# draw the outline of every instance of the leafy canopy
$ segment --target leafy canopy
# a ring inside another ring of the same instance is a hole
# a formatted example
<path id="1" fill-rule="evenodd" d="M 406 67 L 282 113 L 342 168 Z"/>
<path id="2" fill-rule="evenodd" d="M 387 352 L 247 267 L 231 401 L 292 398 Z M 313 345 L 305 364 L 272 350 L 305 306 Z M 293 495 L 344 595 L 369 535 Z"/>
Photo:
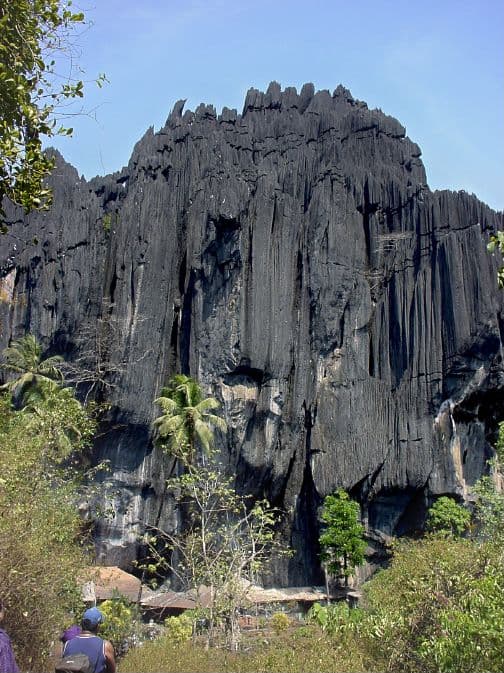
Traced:
<path id="1" fill-rule="evenodd" d="M 75 78 L 72 69 L 72 38 L 77 28 L 86 22 L 82 11 L 73 11 L 71 0 L 8 0 L 0 3 L 0 221 L 6 216 L 1 207 L 4 196 L 27 211 L 48 208 L 52 199 L 51 191 L 44 184 L 44 180 L 54 165 L 54 159 L 42 151 L 42 138 L 58 135 L 71 135 L 72 129 L 59 125 L 62 107 L 71 100 L 83 97 L 84 84 L 82 80 Z M 71 70 L 66 78 L 56 71 L 56 59 L 67 55 Z M 96 82 L 101 86 L 105 79 L 102 74 Z"/>
<path id="2" fill-rule="evenodd" d="M 443 535 L 460 536 L 467 528 L 470 522 L 471 516 L 470 512 L 464 507 L 456 502 L 452 497 L 442 496 L 433 504 L 428 513 L 427 524 L 427 528 L 429 531 Z"/>
<path id="3" fill-rule="evenodd" d="M 504 422 L 500 422 L 498 426 L 498 437 L 495 446 L 496 457 L 498 462 L 501 466 L 504 465 Z"/>
<path id="4" fill-rule="evenodd" d="M 502 653 L 504 649 L 504 560 L 501 547 L 492 543 L 477 544 L 474 540 L 428 535 L 423 539 L 396 543 L 390 567 L 377 573 L 373 579 L 365 585 L 366 615 L 361 625 L 361 636 L 367 641 L 376 661 L 376 670 L 398 670 L 412 673 L 497 672 L 502 670 Z"/>
<path id="5" fill-rule="evenodd" d="M 472 490 L 475 499 L 470 537 L 462 538 L 456 536 L 468 526 L 468 512 L 449 498 L 440 498 L 430 510 L 428 522 L 433 533 L 429 533 L 421 540 L 397 542 L 393 549 L 393 557 L 389 567 L 379 572 L 365 585 L 366 613 L 360 633 L 376 661 L 376 669 L 397 670 L 408 672 L 446 673 L 497 672 L 502 670 L 502 654 L 504 646 L 504 496 L 498 486 L 501 479 L 498 460 L 490 462 L 490 475 L 482 477 Z"/>
<path id="6" fill-rule="evenodd" d="M 351 574 L 352 570 L 364 562 L 364 554 L 366 547 L 366 543 L 364 539 L 364 527 L 360 522 L 360 509 L 358 503 L 351 500 L 346 492 L 341 489 L 326 497 L 322 506 L 321 518 L 323 525 L 323 529 L 319 537 L 319 541 L 322 549 L 321 558 L 327 565 L 330 572 L 337 574 L 343 573 L 346 577 Z"/>
<path id="7" fill-rule="evenodd" d="M 475 498 L 474 511 L 474 520 L 475 526 L 474 537 L 480 542 L 493 542 L 502 546 L 504 542 L 504 473 L 503 469 L 504 463 L 504 422 L 500 422 L 498 426 L 498 436 L 494 447 L 495 451 L 495 457 L 487 462 L 489 473 L 481 477 L 472 489 Z"/>

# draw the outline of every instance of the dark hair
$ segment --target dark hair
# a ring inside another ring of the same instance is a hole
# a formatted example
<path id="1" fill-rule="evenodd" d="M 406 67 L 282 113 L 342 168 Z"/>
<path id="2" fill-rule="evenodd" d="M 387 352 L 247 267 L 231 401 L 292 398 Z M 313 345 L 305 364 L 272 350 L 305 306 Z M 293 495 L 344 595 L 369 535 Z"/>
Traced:
<path id="1" fill-rule="evenodd" d="M 87 619 L 82 619 L 81 624 L 82 629 L 86 631 L 91 631 L 89 632 L 97 633 L 98 628 L 98 624 Z"/>

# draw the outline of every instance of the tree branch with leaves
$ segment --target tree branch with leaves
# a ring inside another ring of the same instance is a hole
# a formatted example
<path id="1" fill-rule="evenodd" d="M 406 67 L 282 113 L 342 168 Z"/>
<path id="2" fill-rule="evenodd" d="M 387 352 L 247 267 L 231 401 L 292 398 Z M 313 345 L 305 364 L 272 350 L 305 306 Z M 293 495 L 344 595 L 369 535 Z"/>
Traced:
<path id="1" fill-rule="evenodd" d="M 502 255 L 504 255 L 504 231 L 499 231 L 495 234 L 490 236 L 490 240 L 487 246 L 488 251 L 493 254 L 497 251 L 500 253 L 502 261 Z M 500 289 L 504 289 L 504 267 L 502 263 L 498 270 L 497 275 L 498 285 Z"/>
<path id="2" fill-rule="evenodd" d="M 62 135 L 72 135 L 73 129 L 60 124 L 65 104 L 83 97 L 84 83 L 75 73 L 72 56 L 73 38 L 78 28 L 87 24 L 83 12 L 73 10 L 71 0 L 9 0 L 0 3 L 0 222 L 5 233 L 3 202 L 4 196 L 27 211 L 49 208 L 53 193 L 43 182 L 54 166 L 54 158 L 42 151 L 42 139 Z M 56 60 L 66 55 L 69 57 L 69 71 L 63 78 L 56 68 Z M 107 79 L 101 74 L 96 81 L 100 87 Z"/>

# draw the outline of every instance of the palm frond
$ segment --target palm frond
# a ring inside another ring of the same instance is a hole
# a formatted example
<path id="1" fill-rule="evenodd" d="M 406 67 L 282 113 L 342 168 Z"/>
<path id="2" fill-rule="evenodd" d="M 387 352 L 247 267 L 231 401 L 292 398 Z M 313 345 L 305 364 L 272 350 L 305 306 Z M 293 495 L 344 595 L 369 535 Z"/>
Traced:
<path id="1" fill-rule="evenodd" d="M 13 363 L 8 362 L 4 362 L 0 364 L 1 368 L 6 371 L 13 372 L 17 373 L 26 371 L 26 369 L 25 368 Z"/>
<path id="2" fill-rule="evenodd" d="M 59 365 L 64 362 L 63 358 L 60 356 L 52 356 L 39 363 L 37 370 L 38 373 L 51 379 L 63 381 L 64 377 Z"/>
<path id="3" fill-rule="evenodd" d="M 180 416 L 162 416 L 156 419 L 154 423 L 157 428 L 158 433 L 161 437 L 165 437 L 170 434 L 178 432 L 184 427 L 184 418 Z"/>
<path id="4" fill-rule="evenodd" d="M 198 383 L 191 378 L 185 375 L 177 375 L 172 378 L 171 382 L 173 383 L 174 390 L 182 394 L 185 400 L 185 406 L 196 406 L 201 400 L 203 396 L 201 389 Z"/>
<path id="5" fill-rule="evenodd" d="M 218 416 L 211 414 L 205 414 L 205 420 L 223 432 L 227 432 L 227 425 L 226 421 L 222 418 Z"/>
<path id="6" fill-rule="evenodd" d="M 213 434 L 211 430 L 206 423 L 205 423 L 200 419 L 196 419 L 194 426 L 195 432 L 196 435 L 205 452 L 208 453 L 213 439 Z"/>
<path id="7" fill-rule="evenodd" d="M 27 403 L 26 398 L 29 394 L 32 398 L 39 396 L 44 397 L 49 390 L 46 386 L 47 382 L 61 382 L 65 379 L 59 366 L 63 360 L 60 356 L 53 356 L 41 361 L 42 348 L 34 336 L 29 334 L 14 342 L 7 348 L 3 352 L 4 361 L 1 366 L 6 371 L 18 376 L 2 386 L 2 390 L 9 390 L 17 404 Z M 37 387 L 41 390 L 36 391 Z"/>
<path id="8" fill-rule="evenodd" d="M 210 397 L 202 400 L 194 407 L 202 414 L 209 410 L 220 408 L 220 403 L 214 398 Z"/>
<path id="9" fill-rule="evenodd" d="M 40 361 L 41 354 L 42 350 L 41 346 L 33 335 L 29 334 L 11 343 L 10 347 L 6 348 L 3 352 L 3 356 L 7 364 L 12 365 L 16 365 L 26 370 L 36 368 Z"/>
<path id="10" fill-rule="evenodd" d="M 165 414 L 172 414 L 177 408 L 177 403 L 172 399 L 168 397 L 162 396 L 155 399 L 155 403 L 159 405 Z"/>

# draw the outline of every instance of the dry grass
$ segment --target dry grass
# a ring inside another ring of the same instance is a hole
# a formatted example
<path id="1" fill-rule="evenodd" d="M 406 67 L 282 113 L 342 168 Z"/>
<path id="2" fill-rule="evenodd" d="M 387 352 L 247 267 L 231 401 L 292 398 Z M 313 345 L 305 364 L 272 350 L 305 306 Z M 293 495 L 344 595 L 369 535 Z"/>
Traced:
<path id="1" fill-rule="evenodd" d="M 261 636 L 245 635 L 242 642 L 242 651 L 234 653 L 218 648 L 205 649 L 202 643 L 189 642 L 177 645 L 165 637 L 151 643 L 147 643 L 128 654 L 120 663 L 121 673 L 291 673 L 361 673 L 366 670 L 376 670 L 361 651 L 356 641 L 345 639 L 331 639 L 314 626 L 295 629 L 277 636 L 268 632 Z"/>

